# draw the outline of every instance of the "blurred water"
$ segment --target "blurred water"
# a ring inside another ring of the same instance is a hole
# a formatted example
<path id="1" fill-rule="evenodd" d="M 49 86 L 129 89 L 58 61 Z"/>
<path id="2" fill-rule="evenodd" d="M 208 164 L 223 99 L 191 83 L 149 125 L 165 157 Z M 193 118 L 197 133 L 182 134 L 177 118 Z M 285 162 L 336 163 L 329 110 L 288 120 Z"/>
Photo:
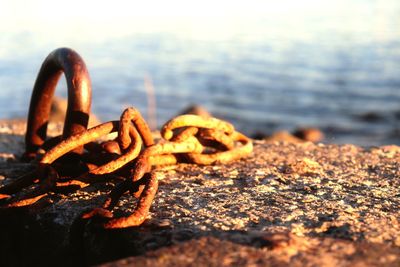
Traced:
<path id="1" fill-rule="evenodd" d="M 270 133 L 277 130 L 291 130 L 301 126 L 309 126 L 321 128 L 327 136 L 325 141 L 329 143 L 352 143 L 363 145 L 400 144 L 400 34 L 396 32 L 400 6 L 399 2 L 389 20 L 388 28 L 366 31 L 345 31 L 346 27 L 325 31 L 330 28 L 323 25 L 323 19 L 314 23 L 310 35 L 297 35 L 277 30 L 272 20 L 260 20 L 257 24 L 260 29 L 251 35 L 235 34 L 222 38 L 196 38 L 190 35 L 167 32 L 127 35 L 99 41 L 79 40 L 67 44 L 77 50 L 86 61 L 91 75 L 93 88 L 93 110 L 103 120 L 117 119 L 124 107 L 134 105 L 146 114 L 147 106 L 146 91 L 144 87 L 144 77 L 149 76 L 154 83 L 157 105 L 157 120 L 160 125 L 192 103 L 203 105 L 215 115 L 233 122 L 238 129 L 248 134 L 259 132 Z M 4 45 L 0 51 L 0 112 L 2 118 L 26 117 L 31 90 L 41 63 L 47 54 L 60 44 L 34 32 L 4 33 L 0 38 L 0 43 Z M 56 94 L 66 95 L 64 80 Z"/>

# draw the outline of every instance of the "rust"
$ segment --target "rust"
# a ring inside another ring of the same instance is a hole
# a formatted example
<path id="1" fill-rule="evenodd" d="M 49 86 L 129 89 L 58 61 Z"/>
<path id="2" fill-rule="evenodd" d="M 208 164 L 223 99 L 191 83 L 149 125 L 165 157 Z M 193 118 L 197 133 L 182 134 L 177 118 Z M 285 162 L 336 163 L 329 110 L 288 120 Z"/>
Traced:
<path id="1" fill-rule="evenodd" d="M 78 147 L 82 146 L 86 143 L 90 142 L 98 138 L 103 135 L 113 131 L 113 129 L 118 128 L 118 122 L 109 122 L 92 128 L 84 132 L 72 136 L 61 142 L 46 153 L 40 161 L 38 166 L 36 170 L 26 174 L 9 184 L 0 188 L 0 194 L 13 194 L 32 184 L 39 177 L 43 182 L 41 183 L 49 182 L 51 181 L 54 186 L 57 179 L 54 174 L 50 175 L 46 174 L 48 170 L 48 166 L 56 160 L 67 153 Z M 52 187 L 49 184 L 48 188 Z"/>
<path id="2" fill-rule="evenodd" d="M 114 218 L 103 224 L 104 228 L 108 229 L 125 228 L 129 227 L 138 226 L 142 224 L 146 218 L 148 214 L 153 200 L 157 191 L 158 187 L 158 181 L 156 175 L 152 172 L 150 176 L 146 181 L 144 190 L 142 192 L 139 198 L 138 203 L 134 211 L 130 216 L 118 218 Z"/>
<path id="3" fill-rule="evenodd" d="M 30 198 L 25 198 L 20 200 L 14 201 L 11 203 L 4 206 L 6 208 L 24 207 L 27 206 L 31 205 L 35 203 L 39 200 L 48 195 L 46 194 L 48 193 L 43 193 L 45 194 L 40 194 L 36 196 L 28 197 Z"/>
<path id="4" fill-rule="evenodd" d="M 154 155 L 149 157 L 149 163 L 151 166 L 160 165 L 173 165 L 177 163 L 178 163 L 179 159 L 177 156 L 178 155 L 170 154 L 165 154 L 163 155 Z"/>
<path id="5" fill-rule="evenodd" d="M 103 209 L 111 211 L 117 204 L 121 196 L 125 193 L 130 189 L 133 189 L 133 186 L 132 181 L 127 179 L 127 180 L 124 181 L 115 186 L 102 206 L 101 209 Z"/>
<path id="6" fill-rule="evenodd" d="M 234 145 L 235 140 L 234 136 L 230 135 L 227 135 L 226 133 L 212 129 L 201 129 L 198 136 L 199 140 L 203 145 L 215 147 L 222 150 L 230 150 L 234 148 L 235 144 Z"/>
<path id="7" fill-rule="evenodd" d="M 24 155 L 27 158 L 33 158 L 46 139 L 47 128 L 52 100 L 57 83 L 62 73 L 65 75 L 68 89 L 68 104 L 66 117 L 64 125 L 63 138 L 66 138 L 75 134 L 83 132 L 87 127 L 89 118 L 91 103 L 91 81 L 85 64 L 83 60 L 74 50 L 67 48 L 59 48 L 50 53 L 44 61 L 38 74 L 33 90 L 30 103 L 25 141 L 26 151 Z M 81 152 L 83 148 L 79 148 L 75 152 Z"/>
<path id="8" fill-rule="evenodd" d="M 78 186 L 79 188 L 83 188 L 89 185 L 88 183 L 85 183 L 81 181 L 77 180 L 70 180 L 66 181 L 57 181 L 56 184 L 57 187 L 61 187 L 74 186 Z"/>
<path id="9" fill-rule="evenodd" d="M 233 133 L 234 129 L 233 125 L 227 122 L 215 118 L 209 117 L 211 118 L 201 117 L 196 115 L 192 115 L 186 114 L 188 115 L 181 115 L 170 120 L 163 126 L 161 130 L 161 134 L 164 139 L 169 140 L 174 136 L 173 130 L 178 128 L 192 126 L 196 127 L 214 129 L 226 132 L 228 134 Z"/>
<path id="10" fill-rule="evenodd" d="M 0 194 L 2 194 L 9 195 L 14 194 L 33 183 L 34 181 L 37 176 L 37 172 L 36 170 L 27 173 L 21 176 L 14 181 L 0 188 Z"/>
<path id="11" fill-rule="evenodd" d="M 138 110 L 132 107 L 125 109 L 121 116 L 120 120 L 119 137 L 120 145 L 122 149 L 126 149 L 129 145 L 131 141 L 129 134 L 129 127 L 132 122 L 136 127 L 142 138 L 145 145 L 150 146 L 154 144 L 154 141 L 149 127 Z"/>
<path id="12" fill-rule="evenodd" d="M 195 163 L 201 165 L 208 165 L 218 163 L 223 164 L 239 159 L 248 155 L 252 152 L 253 148 L 252 142 L 249 138 L 238 132 L 235 132 L 232 134 L 233 140 L 237 141 L 241 143 L 241 145 L 236 147 L 233 149 L 226 151 L 212 153 L 208 154 L 194 153 L 189 153 L 186 155 L 190 162 Z"/>
<path id="13" fill-rule="evenodd" d="M 118 129 L 119 123 L 118 121 L 111 121 L 104 123 L 89 129 L 89 130 L 76 134 L 67 138 L 54 147 L 46 153 L 43 157 L 40 162 L 42 163 L 49 164 L 53 163 L 54 161 L 67 153 L 73 150 L 77 147 L 79 147 L 96 140 L 102 136 L 114 132 Z"/>
<path id="14" fill-rule="evenodd" d="M 199 132 L 199 129 L 197 127 L 191 126 L 190 127 L 186 127 L 182 128 L 183 129 L 172 138 L 171 139 L 172 142 L 180 142 L 184 141 L 189 138 L 189 137 L 194 136 Z"/>
<path id="15" fill-rule="evenodd" d="M 106 152 L 115 154 L 119 155 L 121 154 L 121 150 L 119 145 L 117 141 L 116 141 L 110 140 L 112 141 L 107 141 L 102 143 L 102 147 Z"/>
<path id="16" fill-rule="evenodd" d="M 95 169 L 90 171 L 89 174 L 98 175 L 100 175 L 110 173 L 120 168 L 135 159 L 139 154 L 141 149 L 142 143 L 142 141 L 138 133 L 134 127 L 130 125 L 129 130 L 129 135 L 132 141 L 129 146 L 125 154 L 122 155 L 115 160 L 112 161 Z"/>
<path id="17" fill-rule="evenodd" d="M 47 192 L 56 186 L 56 182 L 59 176 L 55 169 L 51 166 L 47 164 L 40 164 L 35 172 L 31 173 L 29 180 L 36 180 L 37 182 L 32 190 L 26 192 L 21 196 L 10 196 L 5 207 L 19 207 L 31 205 L 47 195 Z M 27 186 L 31 184 L 25 183 L 26 184 L 19 183 L 20 190 Z M 39 178 L 38 180 L 35 178 Z"/>
<path id="18" fill-rule="evenodd" d="M 99 217 L 103 219 L 107 218 L 111 220 L 103 223 L 103 227 L 107 229 L 126 228 L 141 225 L 146 218 L 158 188 L 158 183 L 156 175 L 153 173 L 147 173 L 148 167 L 143 159 L 142 163 L 137 163 L 136 165 L 134 177 L 132 180 L 126 180 L 115 186 L 101 208 L 96 208 L 83 214 L 81 218 L 83 219 L 87 219 Z M 139 194 L 134 194 L 135 198 L 139 198 L 138 203 L 133 213 L 127 217 L 114 218 L 113 214 L 111 211 L 117 204 L 121 196 L 128 191 L 134 192 Z M 145 188 L 139 188 L 143 186 Z"/>
<path id="19" fill-rule="evenodd" d="M 113 216 L 112 212 L 103 208 L 96 208 L 88 212 L 83 213 L 80 218 L 85 220 L 90 219 L 94 217 L 107 218 L 113 218 Z"/>
<path id="20" fill-rule="evenodd" d="M 0 194 L 0 200 L 7 199 L 11 197 L 9 194 Z"/>
<path id="21" fill-rule="evenodd" d="M 146 153 L 148 157 L 149 156 L 168 154 L 175 153 L 173 154 L 186 153 L 200 153 L 202 152 L 204 148 L 200 143 L 194 136 L 190 136 L 190 137 L 185 140 L 186 141 L 178 142 L 170 142 L 160 143 L 156 145 L 150 147 L 146 149 L 144 153 Z"/>
<path id="22" fill-rule="evenodd" d="M 249 155 L 253 148 L 251 139 L 236 131 L 231 123 L 214 118 L 191 115 L 182 115 L 169 120 L 161 129 L 161 139 L 156 144 L 149 127 L 138 110 L 132 107 L 125 109 L 121 115 L 119 121 L 109 121 L 86 130 L 90 109 L 91 88 L 89 76 L 82 58 L 71 49 L 63 48 L 54 51 L 46 58 L 40 70 L 33 90 L 28 118 L 25 157 L 31 158 L 35 156 L 39 148 L 44 149 L 45 153 L 38 162 L 35 170 L 0 188 L 0 199 L 3 204 L 2 208 L 31 207 L 40 200 L 51 200 L 50 196 L 55 193 L 68 193 L 86 187 L 92 183 L 112 181 L 117 182 L 102 206 L 83 213 L 78 221 L 101 218 L 100 223 L 105 229 L 125 228 L 141 225 L 147 217 L 152 203 L 158 189 L 158 179 L 151 166 L 158 165 L 175 164 L 183 161 L 202 165 L 229 162 Z M 68 108 L 64 126 L 63 135 L 45 141 L 50 108 L 55 88 L 61 73 L 65 74 L 68 86 Z M 139 200 L 132 214 L 124 217 L 115 218 L 113 212 L 121 197 L 127 193 Z M 114 139 L 98 143 L 98 140 L 115 131 L 119 135 Z"/>
<path id="23" fill-rule="evenodd" d="M 145 153 L 143 153 L 137 160 L 132 171 L 131 178 L 130 178 L 132 182 L 135 182 L 141 179 L 144 175 L 146 173 L 150 171 L 151 167 L 148 161 L 148 159 Z"/>

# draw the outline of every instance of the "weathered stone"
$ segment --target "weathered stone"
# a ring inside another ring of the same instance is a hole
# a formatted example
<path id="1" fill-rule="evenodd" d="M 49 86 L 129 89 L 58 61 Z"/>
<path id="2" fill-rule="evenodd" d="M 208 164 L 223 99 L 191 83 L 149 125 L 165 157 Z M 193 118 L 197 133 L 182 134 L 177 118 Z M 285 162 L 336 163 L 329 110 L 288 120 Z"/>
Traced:
<path id="1" fill-rule="evenodd" d="M 68 195 L 54 194 L 48 196 L 42 204 L 34 207 L 11 210 L 5 209 L 0 210 L 1 266 L 51 264 L 56 262 L 57 265 L 98 264 L 124 258 L 108 265 L 117 266 L 131 264 L 142 266 L 187 266 L 191 265 L 208 266 L 280 265 L 303 266 L 374 265 L 391 266 L 400 265 L 400 150 L 397 146 L 376 147 L 367 149 L 351 145 L 329 145 L 306 143 L 299 144 L 279 143 L 268 144 L 264 141 L 256 141 L 253 156 L 226 165 L 202 166 L 183 164 L 155 169 L 160 180 L 159 190 L 147 221 L 140 227 L 121 230 L 107 231 L 100 229 L 94 220 L 85 224 L 75 220 L 84 211 L 100 204 L 112 187 L 114 183 L 96 184 Z M 7 183 L 28 169 L 29 165 L 20 163 L 16 160 L 22 149 L 23 139 L 19 131 L 4 131 L 0 136 L 0 152 L 7 151 L 9 159 L 0 162 L 0 184 Z M 134 205 L 134 199 L 125 195 L 116 212 L 116 216 L 126 214 Z"/>

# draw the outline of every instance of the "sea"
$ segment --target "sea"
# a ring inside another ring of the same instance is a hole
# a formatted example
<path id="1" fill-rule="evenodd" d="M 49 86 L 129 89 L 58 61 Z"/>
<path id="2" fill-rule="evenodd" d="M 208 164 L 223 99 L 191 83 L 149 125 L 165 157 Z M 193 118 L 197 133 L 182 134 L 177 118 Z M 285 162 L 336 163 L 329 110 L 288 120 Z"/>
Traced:
<path id="1" fill-rule="evenodd" d="M 349 143 L 364 146 L 374 146 L 400 143 L 400 2 L 365 1 L 362 9 L 351 9 L 351 3 L 357 8 L 360 1 L 351 0 L 336 13 L 314 11 L 306 14 L 288 13 L 294 16 L 258 16 L 241 21 L 231 19 L 228 23 L 214 22 L 217 26 L 213 29 L 213 21 L 205 22 L 206 26 L 180 25 L 186 21 L 178 21 L 179 27 L 154 27 L 150 30 L 130 30 L 125 21 L 124 31 L 113 34 L 112 28 L 92 30 L 86 26 L 81 32 L 78 25 L 66 32 L 53 27 L 49 30 L 31 29 L 3 30 L 0 36 L 0 118 L 21 118 L 27 115 L 32 88 L 42 62 L 52 50 L 64 46 L 74 48 L 85 60 L 91 76 L 93 95 L 92 111 L 103 121 L 118 119 L 124 108 L 130 106 L 138 108 L 147 119 L 154 112 L 152 120 L 156 119 L 158 127 L 190 105 L 201 105 L 215 116 L 232 122 L 238 130 L 250 136 L 261 133 L 267 135 L 283 130 L 292 131 L 301 127 L 319 128 L 325 135 L 323 142 L 340 144 Z M 66 97 L 66 84 L 63 77 L 56 91 L 57 95 Z"/>

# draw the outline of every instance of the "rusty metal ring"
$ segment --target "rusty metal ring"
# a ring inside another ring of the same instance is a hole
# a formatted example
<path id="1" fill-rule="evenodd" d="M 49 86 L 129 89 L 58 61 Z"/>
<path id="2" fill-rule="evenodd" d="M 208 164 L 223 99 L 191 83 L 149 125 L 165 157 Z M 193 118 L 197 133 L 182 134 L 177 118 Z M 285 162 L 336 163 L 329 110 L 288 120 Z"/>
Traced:
<path id="1" fill-rule="evenodd" d="M 110 121 L 105 123 L 104 123 L 91 128 L 81 133 L 71 136 L 67 138 L 62 141 L 57 145 L 44 154 L 43 158 L 41 159 L 40 163 L 46 164 L 50 164 L 62 156 L 78 147 L 82 146 L 112 132 L 116 132 L 119 127 L 119 121 Z"/>
<path id="2" fill-rule="evenodd" d="M 180 128 L 178 133 L 172 138 L 171 139 L 172 142 L 182 142 L 189 138 L 189 137 L 194 136 L 199 132 L 199 128 L 192 126 L 188 126 L 190 127 L 186 127 Z"/>
<path id="3" fill-rule="evenodd" d="M 127 149 L 131 142 L 131 139 L 129 135 L 129 129 L 132 122 L 141 136 L 145 145 L 145 146 L 149 146 L 154 145 L 154 140 L 149 127 L 145 120 L 143 118 L 140 112 L 136 108 L 130 107 L 125 109 L 122 114 L 120 120 L 120 125 L 118 133 L 119 140 L 121 149 L 123 150 Z"/>
<path id="4" fill-rule="evenodd" d="M 142 224 L 146 218 L 149 212 L 152 203 L 158 188 L 158 181 L 157 177 L 155 173 L 151 172 L 149 177 L 146 179 L 143 191 L 141 192 L 136 208 L 132 214 L 126 217 L 114 218 L 103 224 L 104 229 L 112 229 L 125 228 L 129 227 L 138 226 Z"/>
<path id="5" fill-rule="evenodd" d="M 91 103 L 91 83 L 88 71 L 83 60 L 74 50 L 67 48 L 59 48 L 50 53 L 44 61 L 38 74 L 32 93 L 28 117 L 27 128 L 25 139 L 26 150 L 23 158 L 27 159 L 31 159 L 35 157 L 37 151 L 45 141 L 47 133 L 47 128 L 52 100 L 57 83 L 62 73 L 65 75 L 68 89 L 68 104 L 66 117 L 63 132 L 63 139 L 75 134 L 82 132 L 87 129 L 89 118 Z M 80 153 L 83 148 L 79 148 L 75 152 Z"/>
<path id="6" fill-rule="evenodd" d="M 96 216 L 102 218 L 102 226 L 107 229 L 122 228 L 141 225 L 148 215 L 150 207 L 158 188 L 158 180 L 155 172 L 151 171 L 152 165 L 173 164 L 186 159 L 193 163 L 202 164 L 226 163 L 250 154 L 253 148 L 251 140 L 242 134 L 235 131 L 232 124 L 212 117 L 206 118 L 194 115 L 182 115 L 172 119 L 165 124 L 161 131 L 162 140 L 155 144 L 151 131 L 138 110 L 134 108 L 126 108 L 118 121 L 112 121 L 87 129 L 90 111 L 91 97 L 91 87 L 89 75 L 82 58 L 73 50 L 66 48 L 61 48 L 50 53 L 43 63 L 33 89 L 27 125 L 25 158 L 35 158 L 38 148 L 47 149 L 35 170 L 0 188 L 0 200 L 6 203 L 5 208 L 17 208 L 29 206 L 52 197 L 48 192 L 70 192 L 95 182 L 117 178 L 125 180 L 114 188 L 102 206 L 82 215 L 83 221 Z M 63 135 L 45 143 L 51 103 L 57 83 L 62 73 L 66 76 L 68 88 L 68 108 L 64 126 Z M 126 217 L 114 218 L 112 211 L 125 191 L 139 199 L 133 213 Z M 92 142 L 112 132 L 118 132 L 118 138 L 97 145 Z M 67 169 L 84 166 L 78 173 L 65 173 L 59 165 L 67 165 Z M 11 196 L 26 187 L 33 185 L 25 194 Z M 104 160 L 92 162 L 94 153 L 101 156 Z M 88 153 L 82 153 L 84 145 Z M 62 161 L 54 162 L 62 157 Z"/>
<path id="7" fill-rule="evenodd" d="M 190 162 L 200 165 L 209 165 L 217 163 L 224 164 L 238 159 L 246 156 L 250 154 L 253 150 L 253 145 L 251 139 L 242 134 L 238 132 L 234 132 L 231 136 L 232 136 L 233 140 L 241 143 L 242 145 L 236 147 L 230 150 L 208 154 L 196 153 L 188 153 L 185 155 Z"/>
<path id="8" fill-rule="evenodd" d="M 130 125 L 129 129 L 129 135 L 131 140 L 132 140 L 129 146 L 126 150 L 124 154 L 120 155 L 118 158 L 103 165 L 89 172 L 89 175 L 101 175 L 109 173 L 111 173 L 132 161 L 138 156 L 141 150 L 142 146 L 142 140 L 139 135 L 139 134 L 136 129 L 133 125 Z"/>
<path id="9" fill-rule="evenodd" d="M 217 119 L 212 117 L 208 118 L 202 117 L 197 115 L 185 114 L 186 115 L 181 115 L 172 119 L 165 123 L 161 130 L 161 136 L 167 140 L 171 140 L 174 136 L 174 130 L 180 128 L 185 127 L 192 126 L 200 128 L 209 128 L 218 130 L 226 132 L 228 134 L 234 133 L 234 129 L 233 125 L 228 122 Z"/>
<path id="10" fill-rule="evenodd" d="M 201 144 L 208 147 L 213 147 L 220 150 L 230 150 L 234 149 L 235 145 L 235 141 L 234 138 L 233 139 L 231 135 L 228 135 L 222 131 L 220 131 L 213 129 L 207 129 L 201 128 L 197 136 Z"/>

